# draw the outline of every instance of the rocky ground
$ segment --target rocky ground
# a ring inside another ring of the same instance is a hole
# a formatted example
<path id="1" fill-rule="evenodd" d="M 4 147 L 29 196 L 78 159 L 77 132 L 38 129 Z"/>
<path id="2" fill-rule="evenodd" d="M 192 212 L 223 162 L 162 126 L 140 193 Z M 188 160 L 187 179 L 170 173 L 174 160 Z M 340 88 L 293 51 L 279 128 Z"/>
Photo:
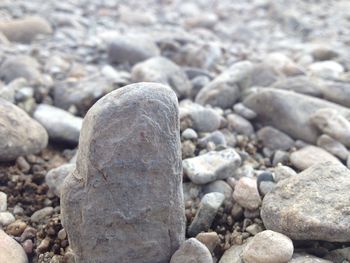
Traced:
<path id="1" fill-rule="evenodd" d="M 350 95 L 350 2 L 346 0 L 332 1 L 288 0 L 199 0 L 195 1 L 149 0 L 142 1 L 84 0 L 50 1 L 0 0 L 0 262 L 74 262 L 65 230 L 60 221 L 60 191 L 63 180 L 75 167 L 77 147 L 83 118 L 91 106 L 104 95 L 128 84 L 139 82 L 157 82 L 171 86 L 179 100 L 183 171 L 183 184 L 187 224 L 187 240 L 170 262 L 268 263 L 299 262 L 350 262 Z"/>

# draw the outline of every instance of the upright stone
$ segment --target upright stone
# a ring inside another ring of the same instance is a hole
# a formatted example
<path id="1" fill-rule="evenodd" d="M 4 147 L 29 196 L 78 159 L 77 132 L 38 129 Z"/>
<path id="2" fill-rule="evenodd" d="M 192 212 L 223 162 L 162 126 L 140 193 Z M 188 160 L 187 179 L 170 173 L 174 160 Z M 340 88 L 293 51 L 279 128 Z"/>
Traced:
<path id="1" fill-rule="evenodd" d="M 104 262 L 113 263 L 117 261 L 121 263 L 168 263 L 185 238 L 185 222 L 182 187 L 182 171 L 177 96 L 171 89 L 164 85 L 152 83 L 136 83 L 112 92 L 101 99 L 91 108 L 84 119 L 80 137 L 77 169 L 65 179 L 61 194 L 61 203 L 63 224 L 68 234 L 70 245 L 75 255 L 76 263 Z"/>

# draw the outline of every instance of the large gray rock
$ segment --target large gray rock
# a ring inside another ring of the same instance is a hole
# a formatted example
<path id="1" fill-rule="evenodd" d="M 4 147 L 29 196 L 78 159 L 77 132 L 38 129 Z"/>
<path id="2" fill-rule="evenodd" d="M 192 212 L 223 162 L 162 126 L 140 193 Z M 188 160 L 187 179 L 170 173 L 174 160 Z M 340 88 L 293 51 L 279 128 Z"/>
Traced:
<path id="1" fill-rule="evenodd" d="M 221 74 L 199 91 L 194 102 L 204 105 L 208 104 L 214 106 L 225 108 L 229 108 L 233 106 L 236 101 L 240 98 L 241 91 L 247 88 L 250 82 L 253 66 L 249 61 L 244 61 L 235 64 Z"/>
<path id="2" fill-rule="evenodd" d="M 40 104 L 36 109 L 33 115 L 34 119 L 35 119 L 44 126 L 48 133 L 50 139 L 56 141 L 62 141 L 74 144 L 77 144 L 79 140 L 80 131 L 82 124 L 82 118 L 76 117 L 68 112 L 50 105 Z"/>
<path id="3" fill-rule="evenodd" d="M 19 243 L 9 236 L 1 229 L 0 230 L 0 262 L 15 263 L 25 263 L 29 262 L 27 256 L 22 247 Z"/>
<path id="4" fill-rule="evenodd" d="M 39 123 L 28 116 L 28 114 L 18 107 L 11 103 L 5 100 L 0 98 L 0 141 L 2 142 L 0 146 L 0 161 L 10 161 L 14 160 L 19 156 L 37 153 L 46 147 L 48 142 L 48 136 L 46 131 Z"/>
<path id="5" fill-rule="evenodd" d="M 279 182 L 275 190 L 269 193 L 264 197 L 261 212 L 261 216 L 266 228 L 288 235 L 291 238 L 297 240 L 321 240 L 333 242 L 350 242 L 350 215 L 349 204 L 350 196 L 349 192 L 350 182 L 350 171 L 340 163 L 325 162 L 316 164 L 296 176 L 293 176 Z"/>
<path id="6" fill-rule="evenodd" d="M 164 57 L 155 57 L 139 63 L 134 66 L 132 70 L 132 80 L 135 82 L 155 82 L 164 84 L 170 86 L 175 92 L 179 98 L 185 97 L 189 95 L 191 91 L 191 84 L 186 75 L 179 66 L 174 63 L 170 60 Z"/>
<path id="7" fill-rule="evenodd" d="M 182 187 L 182 174 L 177 97 L 169 87 L 154 83 L 136 83 L 112 92 L 97 102 L 89 111 L 84 120 L 79 143 L 79 150 L 76 170 L 67 177 L 62 188 L 61 199 L 62 222 L 68 234 L 70 246 L 74 252 L 77 263 L 94 262 L 114 263 L 117 255 L 119 263 L 168 263 L 173 253 L 179 248 L 185 237 L 185 220 Z"/>
<path id="8" fill-rule="evenodd" d="M 192 262 L 201 263 L 213 263 L 212 257 L 210 252 L 206 246 L 196 239 L 195 238 L 191 238 L 187 240 L 181 245 L 181 246 L 174 254 L 171 259 L 170 263 L 194 263 Z"/>
<path id="9" fill-rule="evenodd" d="M 111 41 L 108 46 L 108 55 L 110 62 L 115 63 L 127 63 L 133 65 L 139 62 L 143 61 L 152 57 L 159 56 L 160 52 L 159 49 L 155 43 L 151 38 L 145 36 L 129 35 L 121 35 Z"/>
<path id="10" fill-rule="evenodd" d="M 238 153 L 232 148 L 229 148 L 218 152 L 216 151 L 212 151 L 202 155 L 187 159 L 183 160 L 183 166 L 185 174 L 191 179 L 191 181 L 197 184 L 204 184 L 215 181 L 221 179 L 225 179 L 233 175 L 234 171 L 241 165 L 241 159 Z"/>
<path id="11" fill-rule="evenodd" d="M 0 31 L 6 36 L 8 40 L 16 42 L 25 43 L 29 43 L 33 41 L 38 35 L 47 35 L 52 33 L 52 29 L 48 21 L 40 17 L 35 16 L 31 17 L 1 22 L 0 23 Z"/>
<path id="12" fill-rule="evenodd" d="M 258 121 L 265 125 L 270 125 L 284 132 L 294 138 L 303 140 L 312 143 L 316 143 L 318 136 L 321 135 L 319 130 L 310 122 L 310 116 L 318 110 L 322 108 L 331 108 L 337 110 L 342 116 L 350 116 L 350 110 L 346 108 L 321 99 L 300 94 L 289 91 L 267 88 L 259 89 L 245 98 L 244 105 L 250 108 L 258 114 Z"/>

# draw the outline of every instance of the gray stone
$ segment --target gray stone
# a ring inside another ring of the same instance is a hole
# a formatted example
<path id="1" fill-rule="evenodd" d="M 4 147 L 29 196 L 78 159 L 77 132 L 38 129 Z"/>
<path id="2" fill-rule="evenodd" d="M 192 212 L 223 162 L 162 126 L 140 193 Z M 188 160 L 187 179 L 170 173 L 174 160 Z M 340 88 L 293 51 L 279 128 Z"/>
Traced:
<path id="1" fill-rule="evenodd" d="M 212 132 L 220 128 L 221 121 L 221 116 L 214 110 L 210 108 L 206 108 L 198 104 L 194 103 L 190 101 L 185 101 L 180 104 L 180 120 L 181 124 L 191 128 L 198 132 Z"/>
<path id="2" fill-rule="evenodd" d="M 239 134 L 243 134 L 249 136 L 253 134 L 254 133 L 254 129 L 251 123 L 247 120 L 239 115 L 235 114 L 230 114 L 227 116 L 228 128 L 231 130 Z"/>
<path id="3" fill-rule="evenodd" d="M 233 195 L 234 200 L 241 206 L 250 210 L 252 210 L 256 209 L 260 206 L 261 202 L 261 198 L 258 191 L 257 182 L 255 179 L 246 177 L 242 177 L 237 183 L 234 190 Z"/>
<path id="4" fill-rule="evenodd" d="M 37 223 L 43 220 L 47 217 L 53 214 L 54 212 L 54 211 L 53 207 L 45 207 L 41 209 L 36 211 L 31 215 L 30 220 L 33 222 Z"/>
<path id="5" fill-rule="evenodd" d="M 224 194 L 216 192 L 212 192 L 214 193 L 209 193 L 203 196 L 196 214 L 193 220 L 188 229 L 188 235 L 192 237 L 196 236 L 198 234 L 203 231 L 207 231 L 209 230 L 218 210 L 223 203 L 225 199 L 225 198 Z"/>
<path id="6" fill-rule="evenodd" d="M 108 57 L 110 62 L 119 64 L 126 63 L 133 65 L 139 62 L 143 61 L 152 57 L 159 56 L 160 52 L 159 49 L 155 43 L 150 37 L 139 35 L 121 35 L 118 37 L 113 39 L 109 44 L 107 49 L 108 53 Z"/>
<path id="7" fill-rule="evenodd" d="M 185 237 L 185 214 L 183 201 L 181 155 L 177 97 L 170 88 L 160 84 L 150 83 L 136 83 L 119 89 L 110 93 L 95 104 L 86 115 L 84 120 L 79 143 L 79 150 L 76 170 L 65 179 L 61 194 L 61 205 L 62 221 L 77 263 L 94 262 L 114 263 L 116 254 L 119 262 L 150 263 L 168 263 L 173 253 L 179 248 Z"/>
<path id="8" fill-rule="evenodd" d="M 33 116 L 35 120 L 42 124 L 47 131 L 50 139 L 54 141 L 61 141 L 74 144 L 77 144 L 79 140 L 80 131 L 82 124 L 82 118 L 76 117 L 68 112 L 50 105 L 40 104 L 34 112 Z"/>
<path id="9" fill-rule="evenodd" d="M 244 263 L 242 258 L 241 257 L 242 254 L 245 247 L 247 246 L 248 242 L 247 242 L 242 245 L 234 245 L 224 252 L 224 253 L 219 262 L 220 263 Z"/>
<path id="10" fill-rule="evenodd" d="M 340 64 L 334 61 L 329 60 L 331 61 L 324 61 L 316 62 L 310 65 L 309 68 L 311 74 L 318 77 L 328 79 L 335 79 L 339 78 L 344 71 L 344 67 Z"/>
<path id="11" fill-rule="evenodd" d="M 22 78 L 26 79 L 29 83 L 38 84 L 42 83 L 42 76 L 39 70 L 39 65 L 37 61 L 33 57 L 22 55 L 12 56 L 7 57 L 5 61 L 1 64 L 0 69 L 0 78 L 7 83 L 9 83 L 14 80 L 18 78 Z"/>
<path id="12" fill-rule="evenodd" d="M 294 247 L 291 239 L 285 235 L 269 230 L 265 230 L 255 235 L 252 239 L 243 250 L 242 257 L 245 263 L 283 263 L 287 262 L 292 258 Z"/>
<path id="13" fill-rule="evenodd" d="M 226 146 L 226 139 L 224 135 L 221 131 L 214 131 L 213 133 L 209 134 L 203 138 L 201 138 L 198 142 L 198 143 L 201 147 L 205 147 L 209 142 L 213 143 L 216 146 Z"/>
<path id="14" fill-rule="evenodd" d="M 350 242 L 350 231 L 349 227 L 350 219 L 350 215 L 348 203 L 349 198 L 350 176 L 350 171 L 340 163 L 325 162 L 316 164 L 296 176 L 280 181 L 274 191 L 270 192 L 264 197 L 261 212 L 261 217 L 266 228 L 288 235 L 290 238 L 298 240 L 321 240 L 333 242 Z"/>
<path id="15" fill-rule="evenodd" d="M 214 151 L 209 152 L 205 154 L 191 158 L 183 160 L 183 166 L 185 174 L 189 177 L 191 181 L 197 184 L 204 184 L 215 181 L 221 179 L 225 179 L 233 175 L 234 171 L 239 167 L 241 163 L 241 159 L 237 152 L 233 149 L 229 148 L 218 152 Z"/>
<path id="16" fill-rule="evenodd" d="M 245 89 L 249 86 L 251 75 L 252 68 L 252 64 L 247 61 L 242 61 L 244 62 L 239 62 L 233 65 L 228 69 L 222 73 L 212 81 L 206 85 L 203 89 L 200 90 L 196 97 L 195 102 L 204 105 L 208 104 L 222 108 L 231 108 L 234 104 L 241 96 L 241 91 Z"/>
<path id="17" fill-rule="evenodd" d="M 300 170 L 304 170 L 317 163 L 320 163 L 328 161 L 341 163 L 340 162 L 336 157 L 335 157 L 323 149 L 315 146 L 310 145 L 303 148 L 292 153 L 291 152 L 290 159 L 291 163 L 298 169 Z"/>
<path id="18" fill-rule="evenodd" d="M 276 183 L 274 182 L 268 181 L 264 181 L 259 184 L 259 191 L 262 196 L 264 196 L 268 193 L 275 189 L 276 185 Z"/>
<path id="19" fill-rule="evenodd" d="M 285 151 L 278 150 L 274 152 L 272 164 L 273 166 L 277 166 L 280 162 L 282 164 L 286 164 L 289 160 L 289 153 Z"/>
<path id="20" fill-rule="evenodd" d="M 265 63 L 260 63 L 254 65 L 251 75 L 251 81 L 250 86 L 268 87 L 272 85 L 279 77 L 280 73 L 275 70 L 274 68 L 269 65 Z"/>
<path id="21" fill-rule="evenodd" d="M 33 17 L 28 17 L 24 18 L 1 22 L 0 25 L 0 31 L 6 36 L 8 40 L 16 42 L 25 43 L 29 43 L 33 41 L 38 35 L 47 35 L 52 33 L 52 29 L 48 21 L 43 18 L 35 16 L 31 16 Z"/>
<path id="22" fill-rule="evenodd" d="M 294 142 L 292 138 L 291 138 L 286 134 L 272 127 L 268 126 L 261 128 L 257 133 L 257 136 L 259 140 L 261 140 L 264 146 L 267 147 L 272 150 L 287 150 L 293 146 Z"/>
<path id="23" fill-rule="evenodd" d="M 338 141 L 327 135 L 323 134 L 318 138 L 317 143 L 318 146 L 324 149 L 335 156 L 336 156 L 343 160 L 347 160 L 347 158 L 349 155 L 349 153 L 345 146 Z"/>
<path id="24" fill-rule="evenodd" d="M 321 99 L 278 89 L 262 88 L 264 89 L 259 89 L 245 98 L 244 105 L 250 108 L 258 114 L 257 121 L 265 125 L 270 125 L 287 134 L 295 139 L 300 139 L 315 144 L 320 133 L 315 126 L 310 123 L 310 116 L 318 110 L 322 108 L 332 108 L 337 110 L 342 116 L 350 116 L 350 110 L 346 108 Z"/>
<path id="25" fill-rule="evenodd" d="M 334 81 L 330 82 L 327 82 L 323 85 L 321 87 L 322 96 L 329 101 L 331 101 L 344 106 L 349 107 L 350 107 L 350 84 L 347 82 Z"/>
<path id="26" fill-rule="evenodd" d="M 287 166 L 282 165 L 278 165 L 278 166 L 274 168 L 274 178 L 276 182 L 278 182 L 282 180 L 286 179 L 293 176 L 296 176 L 297 174 L 293 169 Z"/>
<path id="27" fill-rule="evenodd" d="M 235 104 L 233 108 L 234 112 L 239 115 L 248 120 L 249 120 L 253 119 L 257 117 L 257 114 L 253 111 L 245 106 L 244 105 L 244 104 L 240 102 L 240 103 Z"/>
<path id="28" fill-rule="evenodd" d="M 56 168 L 52 169 L 47 173 L 45 177 L 45 181 L 49 188 L 51 192 L 55 194 L 56 196 L 60 197 L 61 189 L 62 186 L 65 179 L 70 173 L 74 171 L 76 167 L 75 163 L 69 163 L 60 166 Z"/>
<path id="29" fill-rule="evenodd" d="M 195 130 L 191 129 L 192 128 L 188 128 L 182 132 L 182 137 L 187 140 L 194 140 L 198 138 L 198 135 Z"/>
<path id="30" fill-rule="evenodd" d="M 0 123 L 2 124 L 0 127 L 0 141 L 4 142 L 0 145 L 0 161 L 8 161 L 15 160 L 17 157 L 37 153 L 46 147 L 48 142 L 48 136 L 46 130 L 36 121 L 32 119 L 21 109 L 9 102 L 3 99 L 0 99 Z"/>
<path id="31" fill-rule="evenodd" d="M 28 259 L 27 256 L 22 247 L 19 243 L 9 236 L 1 229 L 0 230 L 0 262 L 15 263 L 28 263 Z"/>
<path id="32" fill-rule="evenodd" d="M 327 134 L 350 148 L 350 121 L 340 114 L 336 109 L 327 108 L 323 108 L 313 113 L 310 117 L 310 122 L 320 129 L 323 133 Z"/>
<path id="33" fill-rule="evenodd" d="M 226 200 L 231 200 L 233 190 L 229 184 L 222 180 L 218 180 L 213 182 L 212 182 L 203 186 L 202 191 L 203 194 L 211 193 L 213 192 L 217 192 L 221 193 L 225 195 Z"/>
<path id="34" fill-rule="evenodd" d="M 313 78 L 305 76 L 294 76 L 296 77 L 291 77 L 282 79 L 274 83 L 272 87 L 278 89 L 293 91 L 295 92 L 304 94 L 317 97 L 321 97 L 323 93 L 321 90 L 322 90 L 322 84 L 316 79 L 318 78 Z"/>
<path id="35" fill-rule="evenodd" d="M 3 192 L 0 192 L 0 212 L 3 212 L 7 210 L 7 194 Z"/>
<path id="36" fill-rule="evenodd" d="M 287 262 L 290 263 L 331 263 L 334 261 L 331 261 L 319 258 L 314 256 L 301 253 L 295 253 L 290 261 Z"/>
<path id="37" fill-rule="evenodd" d="M 54 105 L 65 110 L 67 110 L 73 106 L 77 108 L 79 114 L 84 115 L 89 108 L 100 98 L 113 90 L 113 85 L 104 78 L 98 75 L 90 77 L 77 80 L 68 80 L 57 84 L 54 88 L 53 93 Z"/>
<path id="38" fill-rule="evenodd" d="M 164 84 L 169 86 L 175 91 L 176 95 L 180 98 L 185 97 L 189 95 L 191 91 L 191 84 L 186 75 L 179 66 L 174 63 L 170 60 L 164 57 L 155 57 L 139 63 L 134 66 L 132 70 L 132 78 L 133 82 L 155 82 Z"/>
<path id="39" fill-rule="evenodd" d="M 3 227 L 8 225 L 14 222 L 15 220 L 15 218 L 12 213 L 8 212 L 0 212 L 0 226 Z"/>
<path id="40" fill-rule="evenodd" d="M 170 263 L 190 263 L 194 262 L 199 263 L 213 263 L 212 257 L 210 252 L 206 246 L 196 239 L 194 238 L 190 238 L 183 243 L 179 249 L 175 252 L 170 261 Z"/>
<path id="41" fill-rule="evenodd" d="M 343 248 L 339 248 L 331 251 L 324 257 L 327 259 L 332 260 L 330 261 L 325 261 L 327 262 L 344 263 L 342 262 L 350 261 L 350 247 L 345 247 Z"/>

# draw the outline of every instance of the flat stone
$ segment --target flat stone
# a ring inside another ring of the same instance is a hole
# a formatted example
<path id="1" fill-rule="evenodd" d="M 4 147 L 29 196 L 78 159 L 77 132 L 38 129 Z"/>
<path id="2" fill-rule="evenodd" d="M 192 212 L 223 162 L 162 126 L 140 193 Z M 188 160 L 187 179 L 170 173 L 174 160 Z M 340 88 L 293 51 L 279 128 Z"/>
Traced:
<path id="1" fill-rule="evenodd" d="M 328 161 L 340 163 L 340 161 L 335 157 L 323 149 L 315 146 L 310 145 L 291 153 L 290 158 L 291 163 L 298 169 L 300 170 L 304 170 L 308 168 L 317 163 L 320 163 Z"/>
<path id="2" fill-rule="evenodd" d="M 38 35 L 48 35 L 52 33 L 52 29 L 50 24 L 43 18 L 37 16 L 28 17 L 24 18 L 1 22 L 0 25 L 0 31 L 6 36 L 8 40 L 15 42 L 25 43 L 29 43 L 33 41 Z"/>
<path id="3" fill-rule="evenodd" d="M 36 211 L 31 215 L 30 220 L 33 222 L 37 223 L 43 220 L 47 217 L 53 214 L 54 210 L 53 207 L 45 207 L 41 209 Z"/>
<path id="4" fill-rule="evenodd" d="M 294 247 L 291 239 L 284 235 L 270 230 L 265 230 L 255 235 L 251 241 L 247 245 L 243 250 L 242 257 L 245 263 L 283 263 L 287 262 L 292 258 Z"/>
<path id="5" fill-rule="evenodd" d="M 321 97 L 323 93 L 322 90 L 323 85 L 318 80 L 317 78 L 314 78 L 306 76 L 296 76 L 294 77 L 284 78 L 275 82 L 272 87 L 278 89 L 292 91 L 303 94 L 317 97 Z"/>
<path id="6" fill-rule="evenodd" d="M 0 231 L 0 262 L 17 263 L 28 263 L 28 258 L 21 245 L 12 238 L 5 233 L 1 228 Z"/>
<path id="7" fill-rule="evenodd" d="M 207 232 L 203 233 L 199 233 L 196 237 L 196 239 L 202 243 L 208 248 L 211 253 L 213 253 L 214 250 L 219 243 L 220 241 L 220 239 L 217 233 L 215 232 Z"/>
<path id="8" fill-rule="evenodd" d="M 19 55 L 15 56 L 11 56 L 7 57 L 0 67 L 0 78 L 3 79 L 7 84 L 16 79 L 21 78 L 26 79 L 29 83 L 38 84 L 42 83 L 42 76 L 39 70 L 39 65 L 37 61 L 32 57 L 24 55 Z"/>
<path id="9" fill-rule="evenodd" d="M 76 117 L 68 112 L 56 107 L 50 105 L 40 104 L 34 112 L 33 116 L 35 120 L 42 124 L 47 131 L 50 139 L 54 141 L 61 141 L 73 144 L 77 144 L 79 140 L 80 131 L 82 124 L 83 118 Z"/>
<path id="10" fill-rule="evenodd" d="M 200 105 L 187 100 L 180 103 L 180 119 L 181 125 L 186 125 L 186 128 L 192 128 L 198 132 L 212 132 L 218 130 L 220 126 L 221 122 L 221 117 L 214 109 L 204 107 Z"/>
<path id="11" fill-rule="evenodd" d="M 343 116 L 350 116 L 350 110 L 346 108 L 321 99 L 296 93 L 289 91 L 267 88 L 263 88 L 256 91 L 247 96 L 243 101 L 244 105 L 256 112 L 258 114 L 257 121 L 264 125 L 273 127 L 289 135 L 294 139 L 300 139 L 306 142 L 316 143 L 317 139 L 322 133 L 310 122 L 310 116 L 318 110 L 322 108 L 332 108 L 336 110 Z"/>
<path id="12" fill-rule="evenodd" d="M 175 93 L 167 86 L 153 83 L 136 83 L 119 89 L 110 93 L 98 101 L 89 111 L 85 117 L 81 132 L 76 170 L 65 179 L 61 194 L 61 210 L 63 226 L 67 232 L 70 246 L 75 255 L 76 263 L 95 262 L 114 263 L 118 254 L 118 261 L 138 263 L 151 262 L 168 263 L 171 257 L 185 239 L 185 213 L 183 201 L 182 185 L 181 151 L 177 98 Z"/>
<path id="13" fill-rule="evenodd" d="M 37 153 L 46 147 L 48 142 L 48 136 L 46 130 L 36 121 L 30 118 L 26 112 L 13 104 L 3 99 L 0 99 L 0 123 L 2 124 L 0 127 L 0 141 L 5 142 L 0 145 L 0 161 L 10 161 L 14 160 L 18 157 Z"/>
<path id="14" fill-rule="evenodd" d="M 251 63 L 247 61 L 243 61 L 232 65 L 231 67 L 222 73 L 212 81 L 206 85 L 203 89 L 200 90 L 195 99 L 195 102 L 203 105 L 207 104 L 225 109 L 226 108 L 231 108 L 238 99 L 239 99 L 241 94 L 241 90 L 246 89 L 249 84 L 251 76 L 252 67 Z"/>
<path id="15" fill-rule="evenodd" d="M 318 138 L 317 143 L 318 146 L 324 149 L 333 155 L 341 159 L 346 161 L 349 155 L 349 151 L 347 149 L 343 144 L 329 136 L 325 134 L 323 134 Z"/>
<path id="16" fill-rule="evenodd" d="M 196 239 L 194 238 L 190 238 L 183 243 L 179 249 L 175 252 L 170 261 L 170 263 L 190 263 L 194 262 L 199 263 L 213 263 L 212 257 L 210 252 L 206 246 Z"/>
<path id="17" fill-rule="evenodd" d="M 242 177 L 237 183 L 234 190 L 233 195 L 234 200 L 241 206 L 248 209 L 252 210 L 256 209 L 260 206 L 261 202 L 261 197 L 260 197 L 257 185 L 257 181 L 255 179 L 246 177 Z"/>
<path id="18" fill-rule="evenodd" d="M 223 194 L 216 192 L 212 193 L 209 193 L 203 196 L 196 214 L 195 217 L 190 225 L 188 229 L 188 235 L 192 237 L 193 237 L 200 233 L 200 232 L 209 230 L 218 210 L 223 203 L 225 199 L 225 197 Z"/>
<path id="19" fill-rule="evenodd" d="M 261 217 L 266 228 L 288 235 L 291 238 L 297 240 L 320 240 L 334 242 L 349 242 L 350 238 L 350 231 L 349 227 L 350 219 L 350 215 L 348 203 L 349 198 L 350 176 L 350 172 L 346 167 L 339 163 L 323 162 L 314 165 L 296 176 L 280 181 L 274 191 L 270 192 L 264 197 L 261 212 Z"/>
<path id="20" fill-rule="evenodd" d="M 181 68 L 170 60 L 164 57 L 154 57 L 142 62 L 135 65 L 132 70 L 132 78 L 133 82 L 154 82 L 163 84 L 168 85 L 175 91 L 176 95 L 180 98 L 185 97 L 189 95 L 191 91 L 191 85 L 186 75 Z"/>
<path id="21" fill-rule="evenodd" d="M 323 108 L 313 113 L 310 117 L 310 122 L 314 125 L 321 131 L 342 143 L 346 146 L 350 147 L 350 121 L 340 114 L 336 109 L 327 108 Z"/>
<path id="22" fill-rule="evenodd" d="M 295 253 L 292 258 L 289 262 L 290 263 L 332 263 L 332 261 L 327 260 L 323 259 L 310 255 L 298 253 Z"/>
<path id="23" fill-rule="evenodd" d="M 254 133 L 254 129 L 251 123 L 247 120 L 239 115 L 235 114 L 230 114 L 227 116 L 228 128 L 231 130 L 239 134 L 243 134 L 249 136 L 253 134 Z"/>
<path id="24" fill-rule="evenodd" d="M 262 128 L 257 132 L 257 136 L 259 140 L 261 140 L 264 146 L 267 147 L 272 150 L 287 150 L 293 146 L 295 141 L 286 134 L 272 127 L 268 126 Z"/>
<path id="25" fill-rule="evenodd" d="M 150 37 L 139 35 L 121 35 L 113 39 L 109 44 L 107 49 L 109 61 L 113 63 L 121 64 L 124 63 L 128 63 L 129 65 L 133 65 L 139 62 L 143 61 L 152 57 L 159 56 L 160 52 L 156 44 Z"/>
<path id="26" fill-rule="evenodd" d="M 241 163 L 241 159 L 237 152 L 233 149 L 229 148 L 218 152 L 214 151 L 209 152 L 205 154 L 191 158 L 183 160 L 183 167 L 185 174 L 189 177 L 191 181 L 197 184 L 204 184 L 218 180 L 227 178 L 233 175 L 234 171 L 239 167 Z"/>
<path id="27" fill-rule="evenodd" d="M 74 171 L 76 167 L 76 163 L 67 163 L 69 164 L 64 164 L 56 168 L 52 169 L 47 173 L 45 177 L 45 181 L 49 188 L 56 196 L 60 197 L 61 190 L 63 183 L 65 179 L 70 173 Z"/>

